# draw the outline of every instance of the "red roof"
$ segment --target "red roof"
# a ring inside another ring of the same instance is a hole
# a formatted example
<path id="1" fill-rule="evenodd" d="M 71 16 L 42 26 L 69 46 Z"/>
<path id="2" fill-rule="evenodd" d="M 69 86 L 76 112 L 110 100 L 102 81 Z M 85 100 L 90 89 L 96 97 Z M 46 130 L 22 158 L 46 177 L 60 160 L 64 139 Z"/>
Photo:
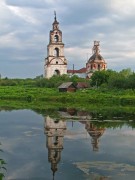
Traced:
<path id="1" fill-rule="evenodd" d="M 67 73 L 73 73 L 71 74 L 80 73 L 86 73 L 86 68 L 82 68 L 78 70 L 67 70 Z"/>

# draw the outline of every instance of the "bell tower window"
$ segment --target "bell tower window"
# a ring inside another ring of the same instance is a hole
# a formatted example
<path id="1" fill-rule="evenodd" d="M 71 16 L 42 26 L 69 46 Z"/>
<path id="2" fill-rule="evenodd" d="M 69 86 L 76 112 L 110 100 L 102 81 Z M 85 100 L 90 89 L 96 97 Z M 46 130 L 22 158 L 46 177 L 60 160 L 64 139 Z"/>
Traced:
<path id="1" fill-rule="evenodd" d="M 54 41 L 57 42 L 59 41 L 59 36 L 57 35 L 54 36 Z"/>
<path id="2" fill-rule="evenodd" d="M 59 50 L 60 49 L 56 48 L 54 50 L 54 55 L 55 57 L 59 57 Z"/>
<path id="3" fill-rule="evenodd" d="M 91 69 L 92 71 L 93 67 L 91 64 Z"/>
<path id="4" fill-rule="evenodd" d="M 98 64 L 98 70 L 100 70 L 100 64 Z"/>

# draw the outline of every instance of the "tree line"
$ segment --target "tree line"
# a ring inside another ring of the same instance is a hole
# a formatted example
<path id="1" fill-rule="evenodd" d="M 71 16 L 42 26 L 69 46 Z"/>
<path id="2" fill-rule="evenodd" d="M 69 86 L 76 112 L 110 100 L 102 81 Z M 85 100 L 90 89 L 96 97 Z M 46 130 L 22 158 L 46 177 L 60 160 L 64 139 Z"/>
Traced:
<path id="1" fill-rule="evenodd" d="M 44 78 L 43 75 L 37 77 L 32 79 L 30 78 L 22 79 L 18 79 L 2 78 L 0 80 L 0 86 L 21 86 L 38 87 L 55 88 L 57 87 L 64 82 L 72 82 L 75 84 L 77 84 L 77 82 L 86 82 L 91 86 L 89 87 L 101 88 L 120 89 L 135 89 L 135 74 L 129 67 L 128 69 L 124 69 L 118 72 L 113 70 L 109 70 L 97 71 L 94 72 L 90 79 L 81 78 L 76 75 L 74 75 L 71 77 L 68 75 L 57 76 L 55 75 L 49 79 Z"/>
<path id="2" fill-rule="evenodd" d="M 129 67 L 128 69 L 124 69 L 119 72 L 114 71 L 112 70 L 100 71 L 96 71 L 92 76 L 90 80 L 90 82 L 91 86 L 100 87 L 115 89 L 135 89 L 135 74 Z"/>
<path id="3" fill-rule="evenodd" d="M 37 87 L 54 88 L 56 88 L 64 82 L 73 82 L 76 86 L 77 82 L 88 82 L 89 84 L 89 80 L 85 79 L 86 78 L 81 78 L 76 75 L 71 76 L 73 77 L 69 77 L 69 75 L 55 76 L 57 75 L 55 75 L 49 79 L 44 78 L 42 75 L 40 76 L 35 77 L 37 78 L 30 79 L 32 78 L 20 79 L 11 79 L 7 78 L 7 77 L 2 79 L 1 77 L 0 82 L 0 86 L 20 86 Z"/>

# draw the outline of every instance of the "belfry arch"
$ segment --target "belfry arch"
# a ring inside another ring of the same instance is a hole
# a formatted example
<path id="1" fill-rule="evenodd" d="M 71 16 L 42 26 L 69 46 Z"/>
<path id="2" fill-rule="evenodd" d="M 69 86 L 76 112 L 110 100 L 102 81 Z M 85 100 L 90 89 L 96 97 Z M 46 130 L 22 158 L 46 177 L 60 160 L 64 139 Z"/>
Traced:
<path id="1" fill-rule="evenodd" d="M 54 51 L 54 55 L 55 57 L 59 57 L 59 48 L 55 48 Z"/>
<path id="2" fill-rule="evenodd" d="M 59 41 L 59 36 L 57 35 L 54 36 L 54 41 L 57 42 Z"/>

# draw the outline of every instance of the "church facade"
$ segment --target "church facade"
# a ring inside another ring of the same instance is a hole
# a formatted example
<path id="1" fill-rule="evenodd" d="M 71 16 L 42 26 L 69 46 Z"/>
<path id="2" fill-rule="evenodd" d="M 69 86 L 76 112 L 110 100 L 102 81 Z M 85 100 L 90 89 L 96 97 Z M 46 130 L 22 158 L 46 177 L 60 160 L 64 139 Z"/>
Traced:
<path id="1" fill-rule="evenodd" d="M 101 56 L 99 47 L 100 47 L 99 41 L 94 41 L 94 45 L 92 49 L 92 55 L 88 60 L 86 63 L 86 66 L 78 70 L 75 70 L 74 68 L 70 70 L 67 70 L 67 60 L 64 55 L 64 44 L 62 41 L 62 32 L 59 28 L 59 21 L 58 23 L 56 16 L 56 12 L 55 14 L 54 21 L 52 25 L 52 29 L 50 32 L 49 43 L 47 47 L 47 57 L 45 60 L 45 67 L 44 65 L 45 73 L 45 78 L 50 78 L 54 75 L 58 75 L 59 76 L 64 74 L 68 74 L 69 76 L 76 75 L 80 77 L 86 78 L 90 78 L 92 76 L 93 72 L 97 71 L 106 70 L 107 68 L 107 64 L 103 57 Z"/>

